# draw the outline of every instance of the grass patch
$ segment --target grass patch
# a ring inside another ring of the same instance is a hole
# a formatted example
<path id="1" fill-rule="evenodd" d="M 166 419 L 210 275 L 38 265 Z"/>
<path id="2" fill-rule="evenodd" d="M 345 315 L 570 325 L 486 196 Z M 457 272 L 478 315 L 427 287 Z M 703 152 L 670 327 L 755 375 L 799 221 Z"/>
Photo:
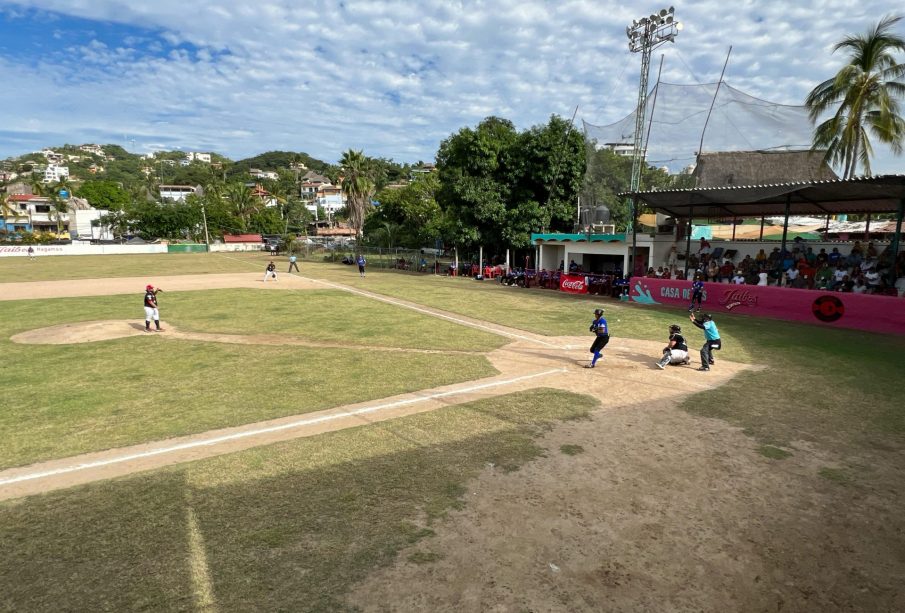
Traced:
<path id="1" fill-rule="evenodd" d="M 253 289 L 222 290 L 168 293 L 162 298 L 162 316 L 180 327 L 203 332 L 228 332 L 234 334 L 279 334 L 317 341 L 388 347 L 468 351 L 490 351 L 503 345 L 508 341 L 500 336 L 338 290 L 265 291 Z"/>
<path id="2" fill-rule="evenodd" d="M 232 345 L 140 336 L 110 341 L 72 345 L 19 345 L 7 340 L 17 332 L 72 321 L 135 319 L 139 301 L 132 295 L 0 302 L 0 344 L 4 357 L 3 410 L 0 414 L 0 467 L 5 467 L 328 408 L 493 375 L 496 371 L 483 356 L 466 354 L 426 354 L 272 345 Z M 491 348 L 500 344 L 498 337 L 401 309 L 372 303 L 354 296 L 321 294 L 309 300 L 316 308 L 301 308 L 295 292 L 219 291 L 166 294 L 164 321 L 171 319 L 182 329 L 233 332 L 233 316 L 240 331 L 250 331 L 256 320 L 260 333 L 275 333 L 282 329 L 295 336 L 313 340 L 409 347 L 423 344 L 437 348 Z M 330 309 L 334 301 L 350 311 Z M 369 311 L 366 317 L 348 316 Z"/>
<path id="3" fill-rule="evenodd" d="M 851 475 L 843 469 L 827 467 L 819 469 L 818 474 L 825 479 L 841 484 L 846 484 L 852 481 Z"/>
<path id="4" fill-rule="evenodd" d="M 561 453 L 566 455 L 573 456 L 584 453 L 585 449 L 581 445 L 571 444 L 561 445 L 560 449 Z"/>
<path id="5" fill-rule="evenodd" d="M 34 263 L 23 257 L 12 257 L 0 258 L 0 283 L 10 282 L 76 279 L 93 279 L 117 277 L 184 275 L 247 272 L 241 264 L 217 254 L 172 254 L 97 255 L 73 256 L 39 256 Z"/>
<path id="6" fill-rule="evenodd" d="M 785 450 L 771 445 L 763 445 L 758 448 L 758 452 L 765 457 L 776 460 L 781 460 L 789 457 L 793 454 Z"/>
<path id="7" fill-rule="evenodd" d="M 417 564 L 425 564 L 435 562 L 444 558 L 444 556 L 435 552 L 430 552 L 418 551 L 411 554 L 407 557 L 408 561 Z"/>
<path id="8" fill-rule="evenodd" d="M 393 561 L 398 551 L 431 535 L 430 525 L 464 503 L 465 484 L 489 462 L 521 466 L 543 454 L 535 438 L 555 421 L 594 410 L 598 402 L 592 398 L 555 390 L 533 390 L 376 424 L 283 443 L 134 476 L 0 504 L 0 583 L 4 584 L 3 608 L 20 611 L 101 610 L 177 610 L 193 608 L 202 599 L 223 610 L 346 611 L 343 595 L 370 572 Z M 192 568 L 204 567 L 210 584 L 201 586 Z"/>

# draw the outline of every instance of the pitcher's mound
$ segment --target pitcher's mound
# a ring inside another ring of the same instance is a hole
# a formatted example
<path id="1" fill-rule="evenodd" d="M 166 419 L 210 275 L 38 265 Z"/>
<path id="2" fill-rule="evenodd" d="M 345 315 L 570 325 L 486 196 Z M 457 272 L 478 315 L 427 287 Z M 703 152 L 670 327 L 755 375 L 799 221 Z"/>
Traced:
<path id="1" fill-rule="evenodd" d="M 104 321 L 77 322 L 42 328 L 28 331 L 15 335 L 11 339 L 14 343 L 27 344 L 71 344 L 102 341 L 146 334 L 143 323 L 123 320 L 107 320 Z"/>

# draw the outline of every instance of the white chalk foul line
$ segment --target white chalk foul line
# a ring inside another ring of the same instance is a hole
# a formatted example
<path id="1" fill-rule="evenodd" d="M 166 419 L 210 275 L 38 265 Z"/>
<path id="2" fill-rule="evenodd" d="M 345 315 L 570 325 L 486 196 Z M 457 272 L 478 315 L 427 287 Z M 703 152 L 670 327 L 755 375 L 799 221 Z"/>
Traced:
<path id="1" fill-rule="evenodd" d="M 535 338 L 521 335 L 478 323 L 453 317 L 428 309 L 405 303 L 386 297 L 344 285 L 322 280 L 305 277 L 297 273 L 286 273 L 308 281 L 323 284 L 333 288 L 345 291 L 432 316 L 470 327 L 485 330 L 494 334 L 526 341 L 557 349 L 564 347 Z M 251 265 L 247 262 L 228 256 L 222 256 L 228 259 Z"/>
<path id="2" fill-rule="evenodd" d="M 303 419 L 283 424 L 235 433 L 209 439 L 194 441 L 152 450 L 50 470 L 25 474 L 0 480 L 1 486 L 86 470 L 195 448 L 213 445 L 229 441 L 326 422 L 343 418 L 357 416 L 416 403 L 507 385 L 554 374 L 566 372 L 566 369 L 554 369 L 501 381 L 493 382 L 386 403 L 368 406 L 357 409 L 314 418 Z"/>

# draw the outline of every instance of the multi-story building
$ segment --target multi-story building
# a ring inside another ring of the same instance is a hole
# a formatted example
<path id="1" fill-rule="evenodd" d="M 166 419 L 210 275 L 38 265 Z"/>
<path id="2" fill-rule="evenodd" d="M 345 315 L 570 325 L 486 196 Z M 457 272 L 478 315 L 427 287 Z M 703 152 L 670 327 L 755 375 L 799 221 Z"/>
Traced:
<path id="1" fill-rule="evenodd" d="M 56 152 L 48 148 L 46 148 L 41 151 L 41 153 L 46 159 L 50 164 L 60 164 L 64 159 L 64 155 Z"/>
<path id="2" fill-rule="evenodd" d="M 91 144 L 80 145 L 79 149 L 88 153 L 100 156 L 101 157 L 105 157 L 105 154 L 103 150 L 99 145 Z"/>
<path id="3" fill-rule="evenodd" d="M 261 179 L 278 180 L 279 176 L 277 172 L 271 171 L 265 171 L 254 168 L 249 169 L 249 174 L 253 177 Z"/>
<path id="4" fill-rule="evenodd" d="M 190 194 L 200 194 L 201 189 L 200 186 L 182 185 L 160 185 L 159 188 L 161 200 L 171 200 L 183 203 Z"/>
<path id="5" fill-rule="evenodd" d="M 306 207 L 309 211 L 316 214 L 318 207 L 322 208 L 330 217 L 338 210 L 346 207 L 346 200 L 341 188 L 330 184 L 322 185 L 318 188 L 314 202 Z"/>
<path id="6" fill-rule="evenodd" d="M 211 153 L 190 152 L 186 152 L 186 159 L 190 164 L 192 161 L 196 161 L 206 163 L 211 163 Z"/>
<path id="7" fill-rule="evenodd" d="M 63 177 L 68 178 L 70 174 L 68 166 L 60 166 L 53 164 L 49 164 L 44 168 L 42 182 L 46 184 L 58 183 Z"/>
<path id="8" fill-rule="evenodd" d="M 71 239 L 112 239 L 109 230 L 95 223 L 107 212 L 93 208 L 87 200 L 75 197 L 64 200 L 66 207 L 55 207 L 50 198 L 28 194 L 13 194 L 8 197 L 9 210 L 3 216 L 2 228 L 12 232 L 21 231 L 56 234 L 61 231 L 61 235 L 64 239 L 67 233 Z"/>

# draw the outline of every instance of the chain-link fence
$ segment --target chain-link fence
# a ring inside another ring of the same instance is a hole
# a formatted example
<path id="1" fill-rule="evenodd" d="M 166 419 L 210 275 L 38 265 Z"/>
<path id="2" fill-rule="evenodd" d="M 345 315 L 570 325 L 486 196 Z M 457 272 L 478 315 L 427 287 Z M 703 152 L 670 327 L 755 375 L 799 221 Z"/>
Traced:
<path id="1" fill-rule="evenodd" d="M 442 274 L 448 274 L 454 263 L 454 257 L 450 255 L 439 255 L 430 250 L 394 248 L 360 247 L 345 247 L 329 248 L 321 245 L 295 244 L 291 250 L 303 260 L 354 265 L 358 254 L 364 254 L 368 268 L 389 269 L 403 271 Z"/>

